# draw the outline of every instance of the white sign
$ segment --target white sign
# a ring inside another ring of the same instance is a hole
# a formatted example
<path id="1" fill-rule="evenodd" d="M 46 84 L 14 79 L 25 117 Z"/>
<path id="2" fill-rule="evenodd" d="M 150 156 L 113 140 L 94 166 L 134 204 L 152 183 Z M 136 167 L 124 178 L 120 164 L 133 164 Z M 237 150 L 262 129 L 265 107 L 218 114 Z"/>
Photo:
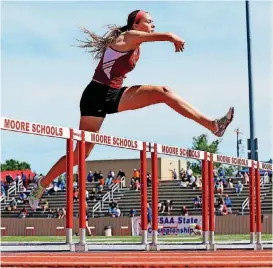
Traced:
<path id="1" fill-rule="evenodd" d="M 227 164 L 232 165 L 243 166 L 247 167 L 251 167 L 251 160 L 240 158 L 228 156 L 217 154 L 213 154 L 213 161 L 219 163 Z"/>
<path id="2" fill-rule="evenodd" d="M 173 234 L 180 235 L 190 235 L 193 231 L 194 226 L 197 224 L 201 226 L 202 228 L 202 216 L 159 216 L 158 219 L 158 235 L 164 235 L 169 234 L 169 235 Z M 132 226 L 132 235 L 135 236 L 140 236 L 141 234 L 141 217 L 139 216 L 137 217 L 133 217 L 131 218 Z M 152 236 L 152 226 L 148 224 L 148 236 Z"/>
<path id="3" fill-rule="evenodd" d="M 195 150 L 179 147 L 170 146 L 158 144 L 157 147 L 157 152 L 161 154 L 171 155 L 188 158 L 198 159 L 203 160 L 204 158 L 204 153 L 203 151 Z"/>
<path id="4" fill-rule="evenodd" d="M 100 144 L 110 146 L 118 147 L 136 150 L 142 150 L 143 148 L 143 143 L 140 141 L 133 140 L 131 139 L 116 137 L 102 134 L 91 132 L 86 132 L 85 135 L 85 139 L 87 142 L 91 142 L 96 144 Z"/>
<path id="5" fill-rule="evenodd" d="M 60 138 L 69 138 L 70 134 L 70 132 L 69 128 L 60 127 L 56 126 L 42 124 L 38 123 L 34 123 L 20 120 L 16 120 L 8 118 L 1 117 L 1 123 L 0 125 L 1 129 L 32 134 L 38 135 L 55 137 Z"/>
<path id="6" fill-rule="evenodd" d="M 259 162 L 259 168 L 262 170 L 272 171 L 272 164 L 269 163 Z"/>

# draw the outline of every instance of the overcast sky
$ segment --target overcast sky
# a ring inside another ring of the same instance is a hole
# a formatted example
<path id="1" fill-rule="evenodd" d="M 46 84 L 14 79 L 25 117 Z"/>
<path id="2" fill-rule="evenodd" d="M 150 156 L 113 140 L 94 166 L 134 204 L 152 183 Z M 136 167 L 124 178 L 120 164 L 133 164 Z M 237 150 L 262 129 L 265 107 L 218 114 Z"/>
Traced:
<path id="1" fill-rule="evenodd" d="M 83 26 L 100 34 L 105 32 L 104 24 L 124 25 L 130 12 L 136 9 L 143 9 L 149 11 L 154 19 L 157 31 L 174 32 L 186 40 L 186 48 L 184 53 L 175 53 L 171 43 L 152 43 L 143 45 L 140 59 L 134 71 L 129 74 L 124 84 L 128 86 L 138 84 L 167 85 L 212 119 L 223 116 L 230 106 L 235 106 L 235 119 L 226 132 L 220 147 L 220 153 L 236 157 L 236 135 L 233 130 L 239 126 L 245 148 L 242 157 L 247 157 L 246 141 L 249 136 L 249 120 L 245 7 L 244 1 L 230 2 L 113 2 L 2 2 L 2 12 L 1 16 L 2 30 L 1 67 L 2 71 L 1 92 L 2 116 L 23 120 L 77 128 L 80 116 L 79 103 L 82 92 L 91 79 L 97 63 L 84 50 L 73 46 L 78 44 L 76 38 L 83 39 L 84 35 L 80 32 L 79 27 Z M 259 2 L 250 2 L 251 34 L 252 38 L 253 82 L 255 111 L 256 135 L 259 140 L 259 159 L 265 161 L 271 157 L 272 131 L 272 93 L 270 55 L 272 44 L 270 21 L 272 14 L 272 2 Z M 210 140 L 216 138 L 202 127 L 190 120 L 184 118 L 163 104 L 139 110 L 108 116 L 102 128 L 101 133 L 191 148 L 193 137 L 208 132 Z M 65 141 L 61 140 L 2 131 L 2 162 L 11 158 L 29 162 L 35 171 L 45 173 L 65 151 Z M 139 156 L 134 152 L 113 148 L 97 146 L 88 159 L 109 159 Z"/>

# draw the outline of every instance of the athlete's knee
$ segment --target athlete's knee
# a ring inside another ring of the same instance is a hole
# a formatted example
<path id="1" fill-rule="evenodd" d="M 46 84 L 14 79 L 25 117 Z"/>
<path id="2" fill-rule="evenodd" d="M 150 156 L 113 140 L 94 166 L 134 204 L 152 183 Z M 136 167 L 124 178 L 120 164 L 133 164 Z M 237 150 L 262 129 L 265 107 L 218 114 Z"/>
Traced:
<path id="1" fill-rule="evenodd" d="M 157 86 L 156 89 L 158 97 L 160 101 L 161 102 L 165 102 L 167 98 L 170 98 L 168 97 L 172 94 L 172 90 L 169 87 L 165 86 Z"/>

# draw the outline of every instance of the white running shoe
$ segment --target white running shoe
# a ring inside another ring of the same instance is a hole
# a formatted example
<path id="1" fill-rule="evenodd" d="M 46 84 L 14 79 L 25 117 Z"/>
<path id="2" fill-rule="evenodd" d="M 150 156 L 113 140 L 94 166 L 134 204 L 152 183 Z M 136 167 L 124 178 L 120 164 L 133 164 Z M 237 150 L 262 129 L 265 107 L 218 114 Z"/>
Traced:
<path id="1" fill-rule="evenodd" d="M 40 199 L 45 191 L 47 189 L 40 184 L 40 180 L 44 177 L 40 176 L 37 181 L 37 187 L 33 188 L 28 198 L 30 207 L 35 211 L 37 208 L 39 204 Z"/>

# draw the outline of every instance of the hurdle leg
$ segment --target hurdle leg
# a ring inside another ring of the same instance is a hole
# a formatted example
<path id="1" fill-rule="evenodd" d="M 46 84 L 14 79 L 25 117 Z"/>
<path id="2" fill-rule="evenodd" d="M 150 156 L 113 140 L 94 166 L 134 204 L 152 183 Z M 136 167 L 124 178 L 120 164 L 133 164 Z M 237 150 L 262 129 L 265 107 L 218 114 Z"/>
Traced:
<path id="1" fill-rule="evenodd" d="M 255 193 L 256 201 L 256 226 L 257 238 L 256 236 L 257 242 L 257 249 L 263 249 L 262 242 L 261 232 L 262 232 L 261 213 L 261 202 L 260 179 L 260 166 L 259 162 L 257 162 L 257 166 L 255 172 L 255 179 L 256 187 L 255 185 L 256 195 Z"/>
<path id="2" fill-rule="evenodd" d="M 147 170 L 146 161 L 147 163 L 146 154 L 146 144 L 147 143 L 143 142 L 143 150 L 140 151 L 141 169 L 141 219 L 142 239 L 142 244 L 147 244 L 148 242 L 148 236 L 147 227 L 148 223 L 147 212 L 147 180 L 146 178 L 147 174 Z"/>
<path id="3" fill-rule="evenodd" d="M 86 180 L 85 171 L 85 133 L 83 130 L 81 133 L 81 141 L 78 142 L 80 143 L 79 150 L 79 196 L 80 194 L 79 203 L 79 226 L 80 244 L 85 245 L 86 243 L 86 208 L 85 204 L 86 200 L 86 189 L 85 178 Z"/>
<path id="4" fill-rule="evenodd" d="M 67 140 L 66 167 L 67 182 L 66 187 L 66 205 L 67 209 L 66 218 L 66 243 L 68 244 L 72 244 L 73 228 L 73 167 L 74 163 L 73 154 L 73 129 L 70 129 L 70 139 Z"/>
<path id="5" fill-rule="evenodd" d="M 153 216 L 152 223 L 152 243 L 153 245 L 157 245 L 158 241 L 158 168 L 157 149 L 157 144 L 154 144 L 153 152 L 151 153 L 152 169 L 152 218 Z"/>
<path id="6" fill-rule="evenodd" d="M 203 235 L 203 243 L 206 244 L 208 243 L 208 169 L 207 152 L 205 152 L 204 155 L 204 160 L 202 160 L 202 177 L 203 181 L 202 186 L 202 217 L 203 225 L 202 223 Z"/>
<path id="7" fill-rule="evenodd" d="M 209 196 L 209 238 L 210 246 L 212 250 L 216 250 L 214 238 L 215 224 L 214 219 L 215 221 L 214 202 L 214 171 L 213 173 L 214 167 L 213 158 L 213 154 L 210 154 L 210 158 L 208 170 L 208 178 Z"/>
<path id="8" fill-rule="evenodd" d="M 254 162 L 253 160 L 251 166 L 249 169 L 250 172 L 248 173 L 250 174 L 249 179 L 249 205 L 250 211 L 249 209 L 250 229 L 250 243 L 253 244 L 255 243 L 255 192 L 254 188 L 255 182 L 255 175 Z"/>

